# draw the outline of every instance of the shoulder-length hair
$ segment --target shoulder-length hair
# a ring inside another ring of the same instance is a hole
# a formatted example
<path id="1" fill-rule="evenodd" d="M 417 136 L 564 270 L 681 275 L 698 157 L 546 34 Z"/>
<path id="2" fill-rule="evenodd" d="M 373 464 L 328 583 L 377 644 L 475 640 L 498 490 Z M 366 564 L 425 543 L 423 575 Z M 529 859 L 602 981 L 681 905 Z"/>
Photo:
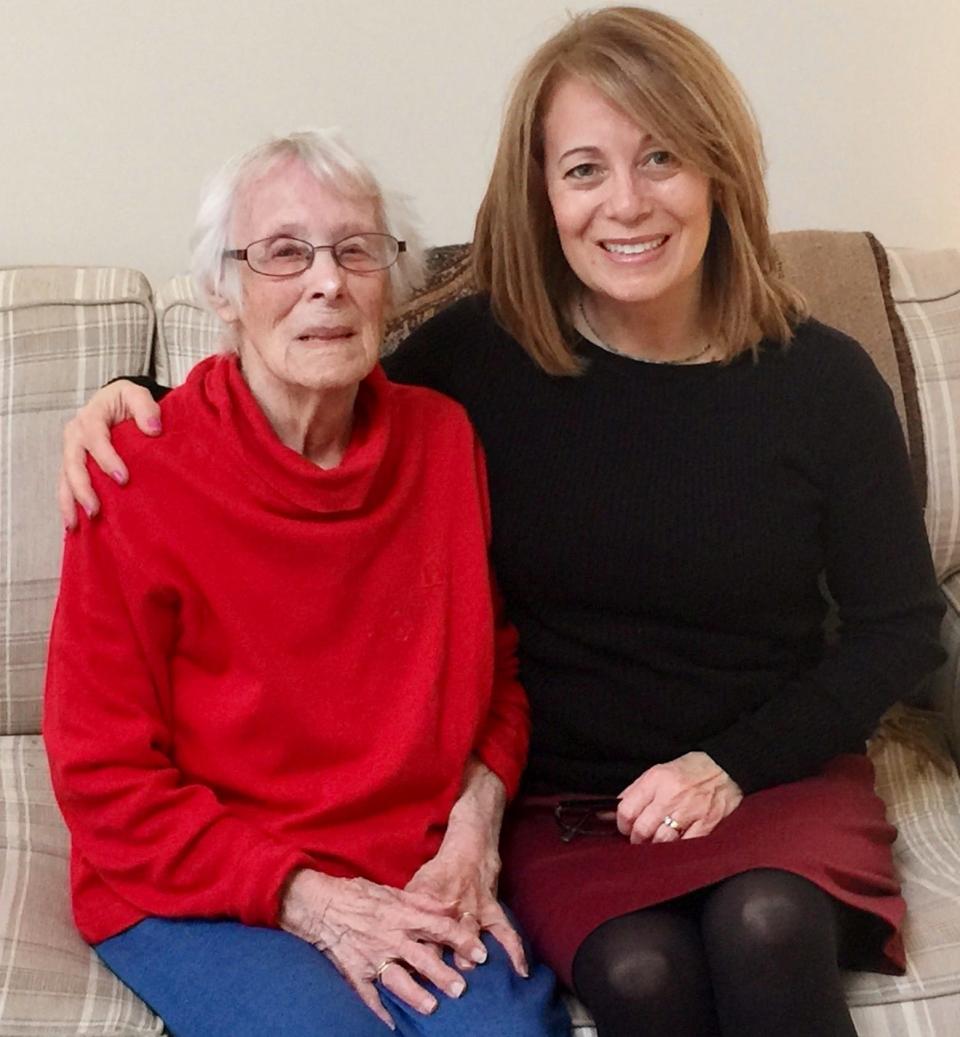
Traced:
<path id="1" fill-rule="evenodd" d="M 635 7 L 613 7 L 578 16 L 536 51 L 517 78 L 507 110 L 491 178 L 477 217 L 473 250 L 473 273 L 478 289 L 489 294 L 494 315 L 547 373 L 576 374 L 582 368 L 571 345 L 570 305 L 580 285 L 563 254 L 546 191 L 543 167 L 543 120 L 553 94 L 560 82 L 576 77 L 590 84 L 631 118 L 658 136 L 664 145 L 710 178 L 714 202 L 703 276 L 703 318 L 711 341 L 725 360 L 756 347 L 764 336 L 786 344 L 806 310 L 801 296 L 783 281 L 768 227 L 762 141 L 755 119 L 742 90 L 714 50 L 695 33 L 663 14 Z"/>

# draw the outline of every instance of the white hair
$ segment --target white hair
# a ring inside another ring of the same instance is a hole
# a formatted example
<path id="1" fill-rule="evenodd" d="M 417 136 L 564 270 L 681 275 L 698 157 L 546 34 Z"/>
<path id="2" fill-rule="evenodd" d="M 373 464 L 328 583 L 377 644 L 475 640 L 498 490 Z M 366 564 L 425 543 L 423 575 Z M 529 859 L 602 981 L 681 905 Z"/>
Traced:
<path id="1" fill-rule="evenodd" d="M 336 130 L 305 130 L 271 138 L 227 162 L 207 183 L 202 195 L 191 239 L 191 270 L 195 285 L 203 299 L 221 298 L 238 307 L 243 303 L 239 263 L 224 261 L 233 209 L 240 190 L 251 180 L 261 176 L 285 159 L 296 158 L 325 186 L 373 201 L 377 215 L 378 229 L 406 242 L 406 250 L 388 271 L 392 305 L 399 305 L 422 285 L 424 276 L 423 248 L 409 203 L 400 195 L 384 192 L 370 168 L 351 151 Z"/>

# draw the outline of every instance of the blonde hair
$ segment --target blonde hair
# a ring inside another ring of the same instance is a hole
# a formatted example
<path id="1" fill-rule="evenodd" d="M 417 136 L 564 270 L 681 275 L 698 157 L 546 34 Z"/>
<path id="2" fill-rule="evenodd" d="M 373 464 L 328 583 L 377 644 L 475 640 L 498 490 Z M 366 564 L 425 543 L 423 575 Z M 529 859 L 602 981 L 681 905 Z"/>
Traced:
<path id="1" fill-rule="evenodd" d="M 710 233 L 704 259 L 703 316 L 711 341 L 725 360 L 756 347 L 763 336 L 785 343 L 806 311 L 802 298 L 783 281 L 768 227 L 762 142 L 755 119 L 739 85 L 713 49 L 692 31 L 663 14 L 635 7 L 613 7 L 577 16 L 536 51 L 518 76 L 507 110 L 491 178 L 477 217 L 473 249 L 473 273 L 478 289 L 489 294 L 494 315 L 545 371 L 557 374 L 577 374 L 581 366 L 570 344 L 569 305 L 580 285 L 562 252 L 543 178 L 543 120 L 554 91 L 560 83 L 575 77 L 591 85 L 626 114 L 659 136 L 663 144 L 710 178 L 714 203 Z"/>

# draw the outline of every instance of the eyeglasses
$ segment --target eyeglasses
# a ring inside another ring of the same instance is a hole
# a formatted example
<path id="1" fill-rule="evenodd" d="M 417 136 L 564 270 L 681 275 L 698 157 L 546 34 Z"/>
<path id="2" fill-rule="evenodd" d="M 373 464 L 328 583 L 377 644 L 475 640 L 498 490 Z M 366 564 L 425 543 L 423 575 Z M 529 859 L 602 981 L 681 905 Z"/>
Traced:
<path id="1" fill-rule="evenodd" d="M 560 837 L 563 842 L 568 843 L 578 836 L 617 835 L 616 812 L 619 805 L 619 799 L 615 797 L 598 797 L 594 798 L 568 799 L 559 801 L 554 810 L 554 817 L 560 831 Z"/>
<path id="2" fill-rule="evenodd" d="M 388 234 L 371 232 L 350 235 L 331 245 L 316 245 L 292 237 L 276 236 L 255 241 L 243 249 L 226 250 L 223 254 L 226 259 L 245 260 L 253 272 L 272 277 L 293 277 L 312 267 L 316 253 L 325 250 L 330 251 L 336 263 L 346 270 L 358 272 L 373 272 L 389 268 L 406 249 L 406 243 Z"/>

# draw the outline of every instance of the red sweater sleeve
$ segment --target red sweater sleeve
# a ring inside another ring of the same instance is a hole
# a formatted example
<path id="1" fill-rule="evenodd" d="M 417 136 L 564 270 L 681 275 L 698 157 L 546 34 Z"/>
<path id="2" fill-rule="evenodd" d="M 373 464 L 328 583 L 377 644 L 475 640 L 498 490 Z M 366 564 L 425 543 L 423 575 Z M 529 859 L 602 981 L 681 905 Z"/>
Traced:
<path id="1" fill-rule="evenodd" d="M 143 914 L 161 916 L 235 917 L 248 924 L 275 925 L 281 888 L 292 870 L 311 863 L 303 853 L 231 814 L 208 787 L 186 781 L 171 757 L 171 742 L 165 708 L 170 653 L 178 631 L 177 593 L 152 586 L 133 558 L 122 559 L 117 535 L 106 515 L 67 536 L 60 591 L 50 640 L 43 728 L 55 793 L 71 833 L 74 848 L 110 888 Z"/>
<path id="2" fill-rule="evenodd" d="M 516 794 L 526 759 L 529 742 L 530 725 L 528 699 L 518 679 L 517 634 L 504 615 L 504 607 L 491 571 L 490 579 L 495 615 L 495 661 L 491 703 L 485 722 L 481 725 L 474 748 L 476 756 L 503 781 L 509 799 Z M 475 440 L 476 467 L 487 539 L 489 545 L 491 526 L 485 460 L 479 441 Z"/>

